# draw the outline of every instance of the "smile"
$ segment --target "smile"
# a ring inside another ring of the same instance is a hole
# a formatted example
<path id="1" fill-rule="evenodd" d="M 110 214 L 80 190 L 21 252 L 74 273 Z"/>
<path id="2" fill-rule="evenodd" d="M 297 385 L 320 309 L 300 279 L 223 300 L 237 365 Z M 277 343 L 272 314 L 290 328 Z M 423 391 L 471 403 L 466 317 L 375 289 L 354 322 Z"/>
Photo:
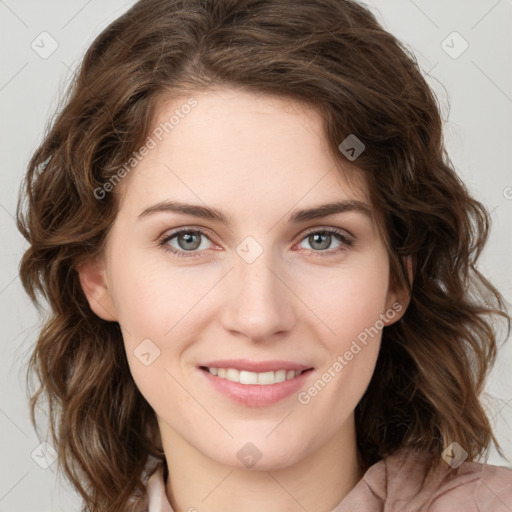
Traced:
<path id="1" fill-rule="evenodd" d="M 202 370 L 208 371 L 211 375 L 234 382 L 247 385 L 254 385 L 258 384 L 263 385 L 271 385 L 293 379 L 297 377 L 307 370 L 298 371 L 282 369 L 277 371 L 255 372 L 240 370 L 232 368 L 201 367 Z"/>
<path id="2" fill-rule="evenodd" d="M 313 368 L 298 370 L 281 370 L 261 372 L 254 372 L 229 368 L 221 368 L 200 366 L 198 370 L 205 380 L 208 386 L 228 399 L 250 407 L 263 407 L 273 405 L 299 392 L 307 384 L 314 372 Z"/>

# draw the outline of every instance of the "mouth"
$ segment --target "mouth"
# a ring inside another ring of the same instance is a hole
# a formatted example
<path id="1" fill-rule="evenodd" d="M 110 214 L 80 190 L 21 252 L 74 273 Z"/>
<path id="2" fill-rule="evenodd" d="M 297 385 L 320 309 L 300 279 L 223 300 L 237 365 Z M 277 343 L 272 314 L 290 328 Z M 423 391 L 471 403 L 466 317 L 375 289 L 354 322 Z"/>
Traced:
<path id="1" fill-rule="evenodd" d="M 253 408 L 264 407 L 273 405 L 296 394 L 314 378 L 314 368 L 292 364 L 284 365 L 276 361 L 269 363 L 250 363 L 246 361 L 237 366 L 250 367 L 263 367 L 269 371 L 253 371 L 225 366 L 214 366 L 210 363 L 206 366 L 202 365 L 197 367 L 199 372 L 204 378 L 206 385 L 213 389 L 221 395 L 239 404 Z M 272 365 L 275 370 L 268 370 Z"/>
<path id="2" fill-rule="evenodd" d="M 298 370 L 283 368 L 272 371 L 257 372 L 227 367 L 200 366 L 199 369 L 219 379 L 225 380 L 244 385 L 261 385 L 266 386 L 276 384 L 295 379 L 305 373 L 312 371 L 313 368 L 300 369 Z"/>

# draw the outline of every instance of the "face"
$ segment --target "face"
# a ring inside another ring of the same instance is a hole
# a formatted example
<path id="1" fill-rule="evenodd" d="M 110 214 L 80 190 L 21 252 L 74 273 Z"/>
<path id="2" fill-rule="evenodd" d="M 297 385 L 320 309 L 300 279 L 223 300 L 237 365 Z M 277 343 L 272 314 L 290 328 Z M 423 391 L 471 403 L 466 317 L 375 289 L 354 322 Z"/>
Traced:
<path id="1" fill-rule="evenodd" d="M 327 149 L 318 113 L 292 101 L 227 88 L 193 95 L 197 103 L 159 140 L 119 186 L 120 207 L 99 266 L 81 269 L 81 281 L 94 311 L 103 318 L 120 322 L 128 360 L 136 384 L 157 415 L 164 446 L 185 444 L 219 463 L 242 468 L 240 449 L 250 443 L 260 451 L 264 468 L 280 468 L 307 457 L 346 427 L 369 383 L 379 351 L 382 328 L 400 318 L 397 296 L 389 288 L 389 259 L 377 230 L 364 179 L 352 165 L 337 163 Z M 160 105 L 154 126 L 165 123 L 188 98 Z M 234 369 L 212 375 L 205 367 L 214 365 Z M 344 207 L 318 213 L 319 206 L 336 203 Z"/>

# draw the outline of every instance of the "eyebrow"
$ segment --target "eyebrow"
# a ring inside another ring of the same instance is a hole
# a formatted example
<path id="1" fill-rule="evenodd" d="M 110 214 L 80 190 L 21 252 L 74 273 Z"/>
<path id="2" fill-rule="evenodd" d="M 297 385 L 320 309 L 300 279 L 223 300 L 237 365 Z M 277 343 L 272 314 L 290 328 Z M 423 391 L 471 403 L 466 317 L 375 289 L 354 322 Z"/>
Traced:
<path id="1" fill-rule="evenodd" d="M 289 223 L 299 223 L 320 218 L 339 213 L 356 212 L 364 215 L 371 219 L 372 217 L 372 208 L 367 204 L 357 200 L 341 200 L 309 208 L 293 211 L 288 220 Z M 231 222 L 230 218 L 218 209 L 204 206 L 189 204 L 176 201 L 163 201 L 147 208 L 138 215 L 139 219 L 161 212 L 167 212 L 183 214 L 217 222 L 229 226 Z"/>

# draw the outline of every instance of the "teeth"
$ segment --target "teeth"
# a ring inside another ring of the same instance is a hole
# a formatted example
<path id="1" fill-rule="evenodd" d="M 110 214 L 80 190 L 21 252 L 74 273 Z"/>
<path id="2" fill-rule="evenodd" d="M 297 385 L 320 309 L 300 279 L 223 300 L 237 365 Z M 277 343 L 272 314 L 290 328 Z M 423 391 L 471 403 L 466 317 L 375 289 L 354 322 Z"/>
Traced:
<path id="1" fill-rule="evenodd" d="M 269 373 L 274 373 L 274 382 L 278 383 L 280 382 L 284 382 L 286 379 L 287 371 L 285 370 L 280 370 L 275 372 L 271 372 Z M 296 372 L 293 372 L 293 373 L 292 377 L 296 376 L 294 374 Z"/>
<path id="2" fill-rule="evenodd" d="M 295 378 L 303 372 L 301 371 L 288 370 L 282 369 L 282 370 L 257 373 L 248 371 L 241 371 L 231 368 L 208 368 L 208 370 L 212 375 L 238 383 L 244 384 L 255 385 L 253 384 L 268 385 L 283 382 Z"/>
<path id="3" fill-rule="evenodd" d="M 226 372 L 225 379 L 235 382 L 239 382 L 239 373 L 237 370 L 228 368 L 230 369 L 226 369 Z"/>

